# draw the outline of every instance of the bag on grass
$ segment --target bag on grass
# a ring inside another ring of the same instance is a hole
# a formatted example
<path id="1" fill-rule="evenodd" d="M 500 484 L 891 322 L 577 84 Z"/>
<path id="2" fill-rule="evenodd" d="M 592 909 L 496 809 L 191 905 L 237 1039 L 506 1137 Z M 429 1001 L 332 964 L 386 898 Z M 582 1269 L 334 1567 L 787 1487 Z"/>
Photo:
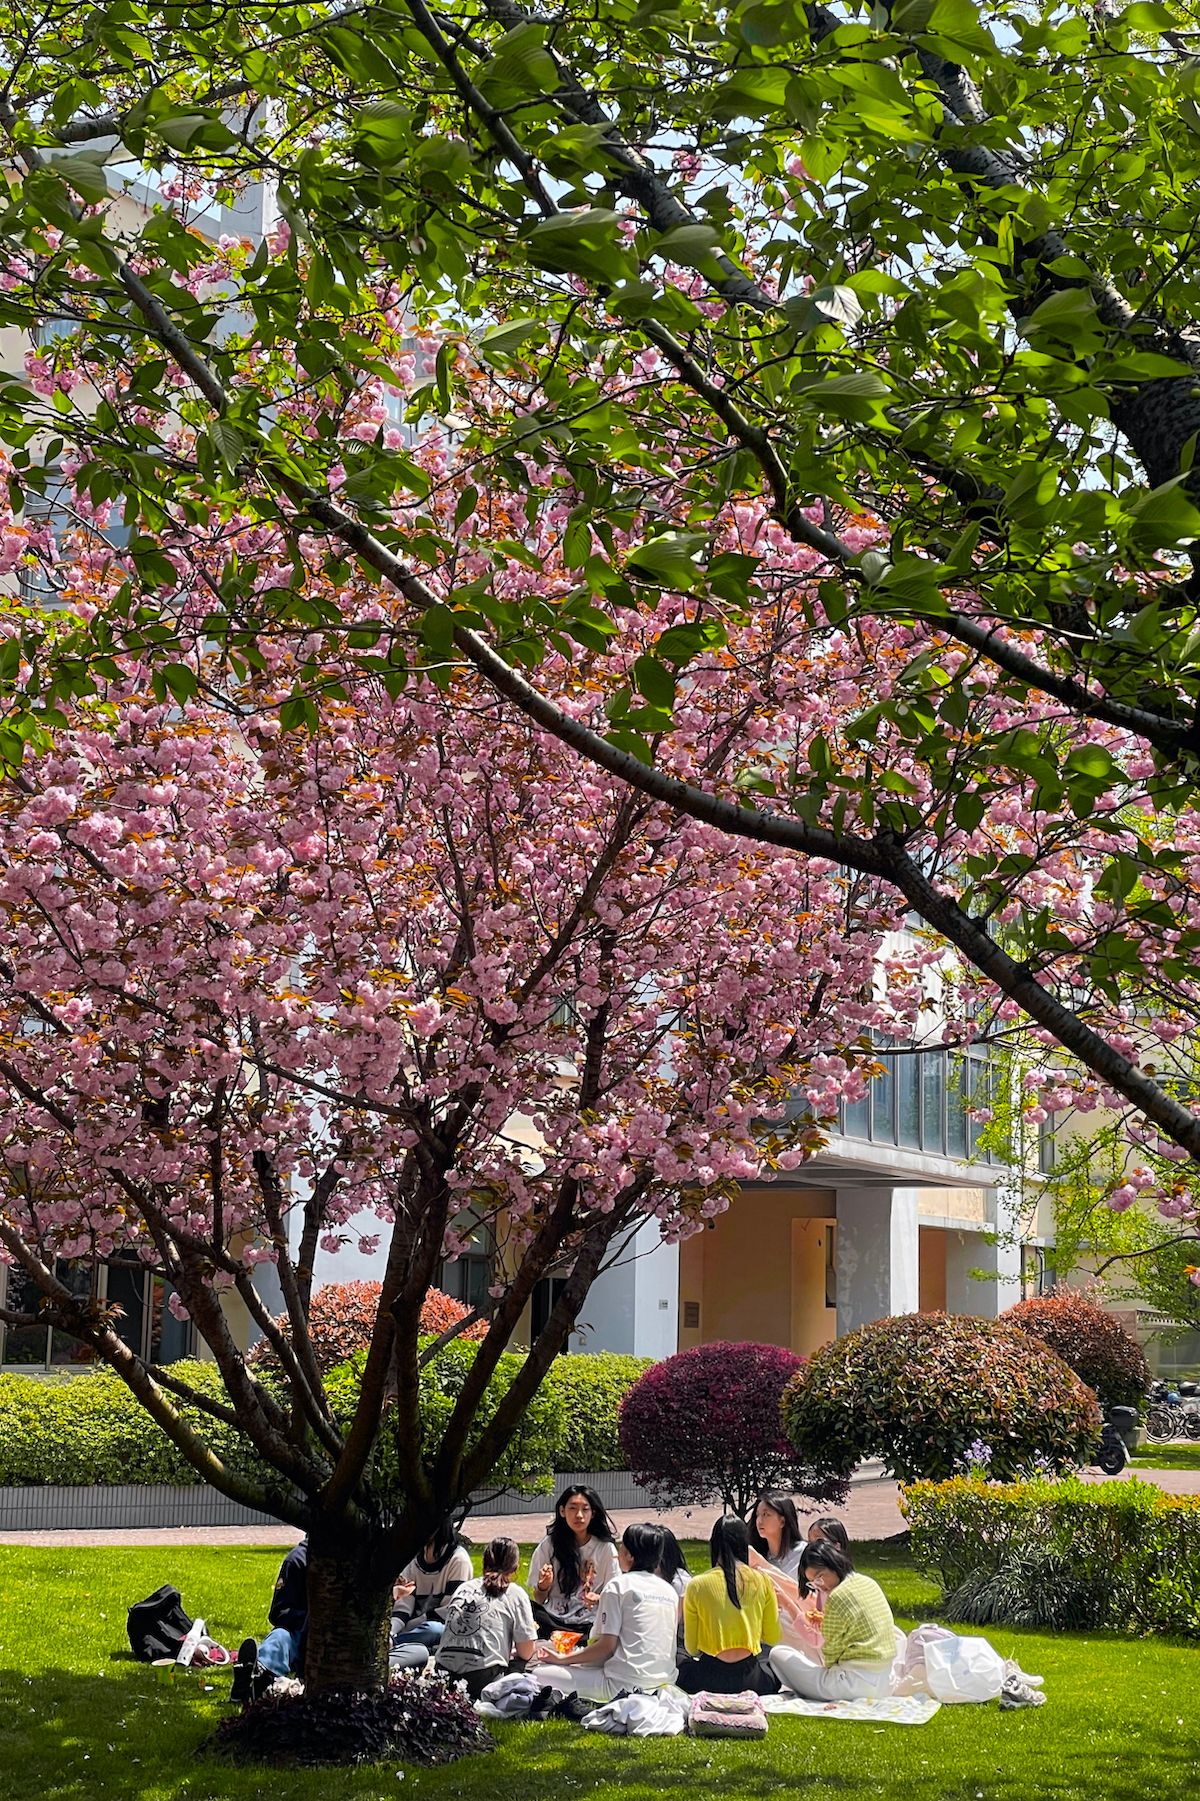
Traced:
<path id="1" fill-rule="evenodd" d="M 747 1690 L 737 1694 L 724 1694 L 702 1691 L 693 1696 L 688 1717 L 688 1732 L 694 1736 L 706 1737 L 761 1738 L 767 1734 L 768 1721 L 759 1696 L 752 1691 Z"/>
<path id="2" fill-rule="evenodd" d="M 180 1591 L 173 1586 L 165 1585 L 127 1611 L 127 1632 L 133 1655 L 141 1661 L 148 1662 L 167 1657 L 176 1658 L 194 1623 L 182 1608 Z"/>
<path id="3" fill-rule="evenodd" d="M 946 1639 L 925 1643 L 925 1660 L 927 1684 L 931 1696 L 944 1703 L 980 1703 L 994 1700 L 1000 1695 L 1004 1679 L 1004 1661 L 988 1642 L 980 1637 L 954 1635 Z"/>

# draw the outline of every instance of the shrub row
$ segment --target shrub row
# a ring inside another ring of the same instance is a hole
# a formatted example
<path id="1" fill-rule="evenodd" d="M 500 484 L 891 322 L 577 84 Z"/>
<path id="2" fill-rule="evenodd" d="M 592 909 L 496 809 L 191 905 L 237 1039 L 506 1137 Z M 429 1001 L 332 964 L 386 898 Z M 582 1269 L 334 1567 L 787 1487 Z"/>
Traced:
<path id="1" fill-rule="evenodd" d="M 19 1375 L 0 1376 L 0 1486 L 124 1484 L 191 1484 L 196 1473 L 115 1375 L 100 1369 L 54 1385 Z M 650 1360 L 606 1354 L 582 1354 L 557 1360 L 497 1473 L 499 1483 L 535 1493 L 555 1471 L 623 1469 L 617 1422 L 619 1403 Z M 435 1443 L 477 1348 L 457 1340 L 443 1349 L 424 1374 L 421 1411 Z M 209 1416 L 190 1415 L 215 1453 L 233 1467 L 248 1474 L 258 1469 L 253 1449 L 238 1431 Z M 350 1417 L 357 1388 L 356 1358 L 329 1372 L 326 1382 L 336 1414 Z M 211 1362 L 184 1362 L 173 1366 L 173 1374 L 214 1399 L 224 1398 L 219 1374 Z M 503 1357 L 477 1425 L 485 1424 L 520 1366 L 519 1354 Z M 385 1420 L 379 1452 L 381 1474 L 386 1475 L 390 1449 Z"/>
<path id="2" fill-rule="evenodd" d="M 1000 1484 L 960 1478 L 940 1483 L 916 1483 L 904 1490 L 902 1505 L 908 1521 L 916 1564 L 943 1584 L 943 1609 L 948 1618 L 984 1625 L 993 1623 L 1075 1629 L 1104 1627 L 1200 1637 L 1200 1498 L 1172 1495 L 1139 1481 L 1091 1486 L 1077 1479 Z"/>

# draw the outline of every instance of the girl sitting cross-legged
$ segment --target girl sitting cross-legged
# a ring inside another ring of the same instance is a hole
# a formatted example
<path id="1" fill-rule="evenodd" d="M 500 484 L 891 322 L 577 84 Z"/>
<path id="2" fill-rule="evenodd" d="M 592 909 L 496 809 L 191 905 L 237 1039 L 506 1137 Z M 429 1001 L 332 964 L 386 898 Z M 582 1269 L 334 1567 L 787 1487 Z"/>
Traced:
<path id="1" fill-rule="evenodd" d="M 801 1561 L 801 1577 L 824 1595 L 823 1646 L 808 1652 L 777 1644 L 770 1654 L 770 1667 L 786 1687 L 807 1700 L 846 1700 L 887 1696 L 897 1647 L 897 1635 L 891 1609 L 878 1583 L 855 1570 L 847 1553 L 828 1539 L 806 1547 Z"/>
<path id="2" fill-rule="evenodd" d="M 663 1554 L 663 1529 L 650 1523 L 627 1526 L 617 1551 L 621 1572 L 606 1584 L 601 1594 L 589 1644 L 561 1654 L 539 1642 L 530 1665 L 530 1673 L 551 1686 L 573 1691 L 585 1699 L 610 1700 L 622 1690 L 654 1691 L 676 1680 L 676 1633 L 678 1598 L 675 1589 L 657 1573 Z"/>
<path id="3" fill-rule="evenodd" d="M 529 1584 L 540 1638 L 562 1628 L 587 1630 L 595 1618 L 599 1597 L 607 1583 L 619 1574 L 613 1531 L 600 1496 L 585 1486 L 572 1486 L 559 1495 L 549 1532 L 534 1550 L 530 1563 Z"/>
<path id="4" fill-rule="evenodd" d="M 470 1696 L 477 1698 L 488 1684 L 506 1673 L 514 1664 L 521 1666 L 535 1653 L 536 1629 L 528 1593 L 512 1580 L 519 1568 L 519 1547 L 510 1537 L 495 1537 L 483 1551 L 483 1576 L 461 1583 L 445 1607 L 445 1627 L 436 1654 L 436 1668 L 464 1683 Z"/>
<path id="5" fill-rule="evenodd" d="M 778 1681 L 758 1660 L 764 1640 L 777 1643 L 781 1632 L 775 1586 L 767 1572 L 749 1567 L 749 1530 L 742 1519 L 729 1514 L 715 1523 L 710 1540 L 711 1570 L 690 1580 L 683 1597 L 684 1639 L 689 1658 L 680 1665 L 677 1684 L 690 1694 L 706 1690 L 719 1693 L 776 1692 Z"/>

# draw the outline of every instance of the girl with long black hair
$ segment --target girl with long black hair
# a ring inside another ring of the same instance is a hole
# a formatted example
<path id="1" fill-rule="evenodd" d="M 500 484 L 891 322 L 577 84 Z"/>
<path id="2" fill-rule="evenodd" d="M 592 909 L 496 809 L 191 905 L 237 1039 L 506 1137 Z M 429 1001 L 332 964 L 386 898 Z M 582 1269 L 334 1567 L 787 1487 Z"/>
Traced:
<path id="1" fill-rule="evenodd" d="M 780 1625 L 774 1585 L 767 1573 L 749 1566 L 749 1534 L 745 1521 L 730 1514 L 715 1522 L 710 1539 L 711 1570 L 689 1582 L 683 1597 L 684 1638 L 689 1659 L 680 1665 L 677 1684 L 687 1692 L 737 1693 L 748 1690 L 764 1694 L 777 1691 L 778 1679 L 759 1660 L 763 1642 L 778 1643 Z"/>
<path id="2" fill-rule="evenodd" d="M 619 1573 L 613 1530 L 600 1496 L 586 1486 L 571 1486 L 559 1495 L 548 1533 L 535 1548 L 530 1562 L 529 1583 L 540 1638 L 556 1630 L 591 1627 L 604 1586 Z"/>
<path id="3" fill-rule="evenodd" d="M 770 1491 L 758 1496 L 750 1538 L 751 1548 L 774 1568 L 790 1578 L 798 1574 L 804 1539 L 795 1505 L 791 1497 L 781 1491 Z"/>

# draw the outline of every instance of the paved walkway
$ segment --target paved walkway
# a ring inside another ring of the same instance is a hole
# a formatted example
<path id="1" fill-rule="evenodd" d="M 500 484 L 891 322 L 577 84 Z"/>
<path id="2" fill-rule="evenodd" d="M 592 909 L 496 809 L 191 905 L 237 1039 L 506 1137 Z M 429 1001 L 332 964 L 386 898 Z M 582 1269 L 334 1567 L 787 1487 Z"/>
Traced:
<path id="1" fill-rule="evenodd" d="M 0 1532 L 0 1544 L 65 1548 L 197 1545 L 290 1546 L 302 1536 L 295 1528 L 267 1524 L 257 1527 L 181 1528 L 169 1529 Z M 880 1476 L 868 1474 L 854 1479 L 846 1505 L 835 1511 L 844 1520 L 851 1539 L 885 1539 L 905 1529 L 898 1503 L 898 1485 Z M 698 1507 L 649 1513 L 645 1510 L 616 1510 L 611 1516 L 618 1530 L 635 1521 L 649 1518 L 668 1526 L 681 1538 L 706 1538 L 720 1509 Z M 544 1518 L 539 1512 L 505 1516 L 479 1515 L 470 1519 L 466 1530 L 475 1543 L 502 1534 L 530 1544 L 544 1529 Z M 1172 1493 L 1200 1495 L 1200 1470 L 1137 1470 L 1136 1475 Z M 1098 1472 L 1088 1480 L 1106 1480 Z"/>

